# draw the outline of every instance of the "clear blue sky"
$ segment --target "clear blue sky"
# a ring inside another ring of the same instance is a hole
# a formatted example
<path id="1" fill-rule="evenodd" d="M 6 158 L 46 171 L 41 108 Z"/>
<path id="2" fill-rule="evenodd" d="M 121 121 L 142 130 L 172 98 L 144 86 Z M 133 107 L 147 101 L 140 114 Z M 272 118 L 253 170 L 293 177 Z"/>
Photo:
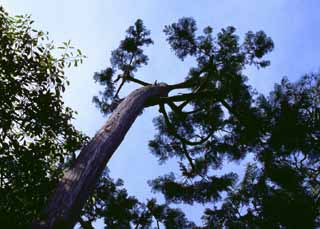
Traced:
<path id="1" fill-rule="evenodd" d="M 303 74 L 313 71 L 318 71 L 320 66 L 320 13 L 320 0 L 270 0 L 266 1 L 256 0 L 157 0 L 57 0 L 53 1 L 37 0 L 0 0 L 10 14 L 31 14 L 36 23 L 36 27 L 50 33 L 50 38 L 57 43 L 68 40 L 72 40 L 73 44 L 84 52 L 88 57 L 84 64 L 75 69 L 67 70 L 66 74 L 72 83 L 65 94 L 65 102 L 79 113 L 76 118 L 75 125 L 91 137 L 105 120 L 91 102 L 92 96 L 97 94 L 99 88 L 94 83 L 92 77 L 93 73 L 107 67 L 109 63 L 110 51 L 117 47 L 124 35 L 124 31 L 138 18 L 144 19 L 145 24 L 152 32 L 152 37 L 156 44 L 147 49 L 150 59 L 149 65 L 139 72 L 138 77 L 151 82 L 155 80 L 171 83 L 183 80 L 190 67 L 190 61 L 180 62 L 171 52 L 162 32 L 163 26 L 171 23 L 184 16 L 190 16 L 195 18 L 199 28 L 209 25 L 216 31 L 228 25 L 233 25 L 238 29 L 238 33 L 242 35 L 249 30 L 263 30 L 274 39 L 275 49 L 269 56 L 272 62 L 269 68 L 260 70 L 248 69 L 246 73 L 249 77 L 251 84 L 259 91 L 265 93 L 271 90 L 274 82 L 279 82 L 282 76 L 286 76 L 293 81 Z M 171 170 L 176 165 L 172 162 L 164 166 L 159 166 L 156 159 L 149 153 L 147 145 L 154 133 L 152 119 L 156 114 L 156 108 L 147 109 L 138 119 L 130 130 L 128 135 L 114 156 L 109 164 L 112 176 L 124 179 L 126 187 L 131 195 L 144 199 L 151 196 L 150 189 L 147 185 L 146 181 Z M 188 215 L 193 219 L 198 218 L 201 213 L 198 206 L 188 210 Z M 131 85 L 124 92 L 132 90 Z"/>

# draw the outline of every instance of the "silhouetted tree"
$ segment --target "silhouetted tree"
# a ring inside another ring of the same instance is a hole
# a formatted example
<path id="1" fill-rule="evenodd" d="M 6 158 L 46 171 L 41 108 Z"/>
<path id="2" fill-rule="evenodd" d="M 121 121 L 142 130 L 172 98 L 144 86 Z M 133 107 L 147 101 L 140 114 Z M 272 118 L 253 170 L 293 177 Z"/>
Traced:
<path id="1" fill-rule="evenodd" d="M 259 141 L 252 150 L 257 162 L 248 164 L 243 181 L 238 187 L 229 191 L 228 196 L 220 209 L 207 209 L 204 217 L 209 227 L 245 228 L 316 228 L 320 226 L 320 162 L 319 158 L 320 146 L 320 102 L 320 74 L 310 74 L 304 76 L 297 83 L 290 83 L 287 79 L 283 79 L 280 85 L 276 85 L 268 97 L 259 96 L 256 101 L 260 126 L 262 126 Z"/>

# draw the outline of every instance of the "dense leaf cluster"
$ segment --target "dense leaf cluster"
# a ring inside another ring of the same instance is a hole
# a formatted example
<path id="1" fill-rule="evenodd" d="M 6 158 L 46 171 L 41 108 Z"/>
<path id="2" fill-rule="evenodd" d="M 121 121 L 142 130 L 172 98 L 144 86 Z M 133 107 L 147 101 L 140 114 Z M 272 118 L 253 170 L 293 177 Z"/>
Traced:
<path id="1" fill-rule="evenodd" d="M 297 83 L 290 83 L 287 79 L 283 79 L 281 84 L 277 84 L 268 97 L 260 96 L 257 100 L 257 106 L 260 110 L 260 122 L 264 125 L 259 143 L 254 150 L 255 156 L 259 163 L 252 163 L 248 165 L 245 176 L 239 187 L 231 192 L 220 210 L 208 211 L 207 215 L 211 225 L 219 226 L 228 225 L 237 228 L 245 228 L 249 227 L 258 228 L 314 228 L 319 226 L 320 186 L 320 164 L 319 157 L 320 147 L 319 143 L 320 133 L 319 104 L 320 94 L 320 76 L 316 73 L 303 76 Z M 227 217 L 226 212 L 230 212 Z"/>
<path id="2" fill-rule="evenodd" d="M 47 35 L 31 28 L 32 20 L 27 16 L 10 17 L 0 6 L 0 219 L 1 225 L 11 225 L 10 228 L 25 227 L 36 217 L 45 205 L 47 197 L 58 179 L 65 162 L 78 150 L 85 140 L 85 136 L 76 130 L 71 123 L 74 112 L 63 104 L 62 94 L 65 89 L 66 81 L 63 69 L 65 64 L 72 60 L 66 57 L 72 58 L 66 49 L 60 60 L 54 57 L 52 51 L 54 47 L 52 43 L 47 42 Z M 81 56 L 72 56 L 77 59 Z"/>

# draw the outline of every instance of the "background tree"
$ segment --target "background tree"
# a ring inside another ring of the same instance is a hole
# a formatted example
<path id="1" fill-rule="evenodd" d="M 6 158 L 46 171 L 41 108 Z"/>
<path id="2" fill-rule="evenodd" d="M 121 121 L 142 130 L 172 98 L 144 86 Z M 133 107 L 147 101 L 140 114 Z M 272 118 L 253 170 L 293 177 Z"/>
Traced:
<path id="1" fill-rule="evenodd" d="M 207 209 L 205 218 L 210 226 L 217 227 L 246 228 L 250 227 L 259 228 L 314 228 L 319 227 L 320 221 L 320 201 L 320 180 L 319 153 L 320 121 L 319 117 L 320 79 L 319 74 L 310 74 L 303 76 L 297 83 L 291 83 L 284 78 L 278 86 L 278 83 L 268 97 L 262 96 L 257 98 L 256 105 L 259 110 L 259 119 L 263 127 L 260 138 L 260 143 L 252 150 L 257 161 L 248 165 L 244 179 L 238 187 L 230 191 L 221 209 Z"/>
<path id="2" fill-rule="evenodd" d="M 71 55 L 69 43 L 65 43 L 63 54 L 58 58 L 53 55 L 54 45 L 49 41 L 46 33 L 32 29 L 32 21 L 29 16 L 10 17 L 0 6 L 0 159 L 0 221 L 2 226 L 8 225 L 12 228 L 26 228 L 39 213 L 47 201 L 47 197 L 61 175 L 62 169 L 86 140 L 85 136 L 75 129 L 71 123 L 74 113 L 69 107 L 65 107 L 62 99 L 62 95 L 68 82 L 64 75 L 64 66 L 72 63 L 76 64 L 82 57 L 81 55 Z"/>

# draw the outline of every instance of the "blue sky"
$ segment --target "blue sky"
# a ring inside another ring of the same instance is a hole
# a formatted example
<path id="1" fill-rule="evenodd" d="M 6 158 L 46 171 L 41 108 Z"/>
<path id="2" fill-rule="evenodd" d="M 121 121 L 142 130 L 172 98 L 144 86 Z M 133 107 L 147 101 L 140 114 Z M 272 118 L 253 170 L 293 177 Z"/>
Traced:
<path id="1" fill-rule="evenodd" d="M 232 25 L 236 27 L 240 36 L 249 30 L 255 31 L 263 30 L 274 40 L 275 50 L 268 56 L 271 61 L 271 66 L 266 69 L 258 70 L 248 68 L 246 72 L 252 85 L 259 91 L 265 93 L 271 90 L 275 82 L 279 82 L 282 76 L 286 76 L 293 81 L 303 74 L 319 70 L 320 64 L 320 13 L 320 0 L 270 0 L 266 1 L 256 0 L 200 0 L 196 1 L 188 0 L 97 0 L 57 0 L 53 1 L 33 0 L 0 0 L 10 14 L 31 14 L 37 28 L 49 32 L 51 38 L 57 43 L 68 40 L 83 51 L 88 57 L 82 65 L 75 69 L 70 69 L 65 72 L 71 83 L 65 95 L 65 100 L 67 105 L 78 111 L 75 122 L 76 126 L 91 137 L 104 124 L 105 119 L 91 102 L 93 96 L 97 94 L 99 87 L 95 85 L 92 77 L 94 72 L 106 68 L 109 64 L 110 52 L 118 46 L 119 42 L 124 36 L 124 31 L 140 17 L 151 31 L 155 44 L 147 49 L 150 59 L 149 65 L 138 72 L 137 76 L 144 80 L 152 82 L 156 80 L 169 83 L 180 82 L 186 75 L 192 61 L 181 62 L 174 56 L 169 47 L 162 32 L 163 26 L 171 23 L 184 16 L 190 16 L 196 19 L 199 29 L 210 24 L 216 32 L 225 26 Z M 157 112 L 157 108 L 149 108 L 137 120 L 129 132 L 126 138 L 109 163 L 112 177 L 124 179 L 126 187 L 131 195 L 144 199 L 151 196 L 150 189 L 145 182 L 161 174 L 169 172 L 175 165 L 174 161 L 162 166 L 158 165 L 157 161 L 148 151 L 147 145 L 154 133 L 152 121 Z M 188 215 L 195 220 L 201 213 L 198 206 L 188 210 Z M 134 85 L 130 85 L 125 88 L 123 95 L 132 90 Z"/>

